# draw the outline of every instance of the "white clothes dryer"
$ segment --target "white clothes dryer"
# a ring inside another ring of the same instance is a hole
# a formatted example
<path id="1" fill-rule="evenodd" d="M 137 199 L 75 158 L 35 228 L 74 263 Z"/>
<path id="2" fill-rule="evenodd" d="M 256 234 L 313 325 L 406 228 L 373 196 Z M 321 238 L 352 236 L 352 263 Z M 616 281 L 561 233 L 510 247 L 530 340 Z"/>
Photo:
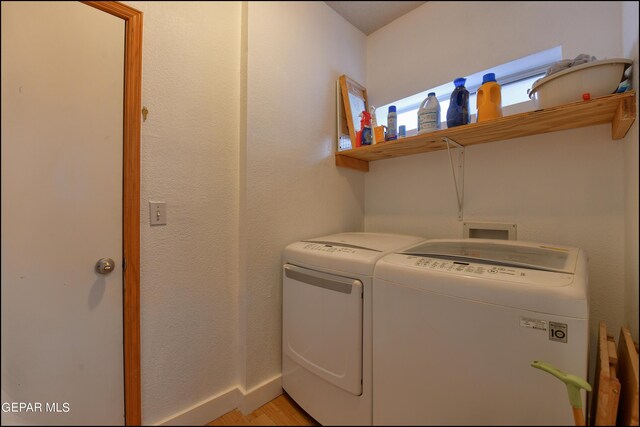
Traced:
<path id="1" fill-rule="evenodd" d="M 283 324 L 282 387 L 302 408 L 323 425 L 372 425 L 372 311 L 372 278 L 376 261 L 391 251 L 404 249 L 425 240 L 421 237 L 380 233 L 360 233 L 333 234 L 290 244 L 285 248 L 283 256 Z"/>
<path id="2" fill-rule="evenodd" d="M 373 311 L 373 424 L 381 425 L 573 425 L 572 411 L 565 385 L 551 375 L 531 366 L 535 360 L 548 362 L 562 371 L 588 379 L 588 302 L 587 259 L 584 251 L 576 248 L 535 243 L 480 239 L 429 240 L 403 252 L 390 254 L 380 259 L 375 267 Z M 582 391 L 583 409 L 587 405 Z"/>

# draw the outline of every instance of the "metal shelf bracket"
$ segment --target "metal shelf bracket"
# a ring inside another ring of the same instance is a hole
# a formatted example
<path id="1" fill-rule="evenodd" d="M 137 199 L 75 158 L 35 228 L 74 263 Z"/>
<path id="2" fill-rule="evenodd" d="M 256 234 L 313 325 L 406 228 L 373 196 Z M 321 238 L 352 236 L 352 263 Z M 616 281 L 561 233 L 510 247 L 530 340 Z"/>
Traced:
<path id="1" fill-rule="evenodd" d="M 449 156 L 452 172 L 458 206 L 458 214 L 457 218 L 459 222 L 463 220 L 464 185 L 464 161 L 465 147 L 447 137 L 443 137 L 442 139 L 447 145 L 447 149 Z M 457 178 L 451 154 L 450 145 L 452 145 L 458 149 L 458 171 Z"/>

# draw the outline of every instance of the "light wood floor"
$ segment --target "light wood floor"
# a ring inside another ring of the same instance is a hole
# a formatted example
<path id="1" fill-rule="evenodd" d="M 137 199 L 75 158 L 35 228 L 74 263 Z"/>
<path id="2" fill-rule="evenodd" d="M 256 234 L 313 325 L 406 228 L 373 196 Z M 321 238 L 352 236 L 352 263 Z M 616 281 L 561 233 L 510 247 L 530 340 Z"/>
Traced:
<path id="1" fill-rule="evenodd" d="M 209 426 L 253 426 L 257 425 L 262 426 L 319 426 L 320 424 L 310 416 L 285 393 L 284 393 L 246 416 L 236 409 L 226 414 L 207 424 Z"/>

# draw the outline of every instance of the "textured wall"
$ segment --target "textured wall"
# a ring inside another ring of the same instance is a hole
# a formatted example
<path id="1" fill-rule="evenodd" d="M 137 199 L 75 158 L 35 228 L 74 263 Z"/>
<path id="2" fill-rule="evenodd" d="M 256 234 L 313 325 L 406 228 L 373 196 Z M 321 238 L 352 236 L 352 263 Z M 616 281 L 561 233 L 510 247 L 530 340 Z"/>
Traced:
<path id="1" fill-rule="evenodd" d="M 582 53 L 592 54 L 599 58 L 621 56 L 620 21 L 621 7 L 620 2 L 446 2 L 430 1 L 370 35 L 367 40 L 367 88 L 372 105 L 382 105 L 451 81 L 456 77 L 468 75 L 562 44 L 563 57 L 572 58 Z M 397 64 L 401 66 L 381 66 L 381 64 Z"/>
<path id="2" fill-rule="evenodd" d="M 591 127 L 470 147 L 465 151 L 464 220 L 513 222 L 518 224 L 518 239 L 560 243 L 584 248 L 590 257 L 591 339 L 595 342 L 595 328 L 599 320 L 605 320 L 612 331 L 617 331 L 624 321 L 625 267 L 625 236 L 631 231 L 625 229 L 625 182 L 634 169 L 625 174 L 625 141 L 611 141 L 609 125 Z M 379 105 L 451 80 L 455 77 L 479 71 L 550 47 L 562 45 L 563 57 L 571 58 L 580 53 L 590 53 L 601 59 L 622 56 L 621 18 L 622 8 L 620 2 L 529 2 L 467 3 L 429 2 L 373 34 L 368 38 L 367 81 L 370 95 Z M 456 218 L 457 206 L 447 151 L 375 162 L 365 180 L 365 230 L 400 232 L 434 237 L 462 237 L 462 225 Z M 380 67 L 372 58 L 383 58 L 391 62 L 403 62 L 403 67 Z M 629 211 L 627 222 L 639 221 L 636 213 Z M 626 142 L 634 141 L 637 153 L 637 136 L 629 135 Z M 627 269 L 637 269 L 637 255 Z M 442 33 L 444 38 L 434 38 L 435 33 Z M 403 46 L 393 51 L 390 46 Z"/>
<path id="3" fill-rule="evenodd" d="M 154 424 L 208 398 L 237 385 L 237 302 L 238 174 L 240 38 L 240 2 L 132 2 L 126 3 L 144 12 L 143 79 L 142 103 L 149 109 L 148 119 L 142 125 L 141 156 L 141 323 L 142 401 L 143 424 Z M 149 226 L 148 205 L 149 200 L 167 201 L 167 226 Z"/>
<path id="4" fill-rule="evenodd" d="M 241 269 L 245 275 L 241 284 L 241 317 L 246 324 L 241 337 L 244 347 L 244 387 L 250 389 L 281 373 L 281 254 L 286 245 L 297 240 L 340 231 L 361 231 L 363 227 L 364 203 L 363 173 L 336 168 L 334 164 L 336 113 L 335 81 L 344 73 L 364 84 L 365 36 L 337 14 L 323 2 L 248 2 L 247 115 L 246 137 L 242 149 L 241 228 L 242 232 Z"/>
<path id="5" fill-rule="evenodd" d="M 639 297 L 638 252 L 639 242 L 638 219 L 639 211 L 638 206 L 639 158 L 638 143 L 639 145 L 638 123 L 637 119 L 624 139 L 625 151 L 625 183 L 626 205 L 626 226 L 625 253 L 626 275 L 625 298 L 625 322 L 629 327 L 635 341 L 638 342 L 639 338 L 638 324 L 639 320 L 639 311 L 638 307 Z M 636 110 L 640 111 L 638 107 L 639 74 L 638 51 L 638 2 L 624 1 L 622 12 L 623 49 L 624 56 L 633 59 L 633 77 L 632 86 L 636 91 Z"/>

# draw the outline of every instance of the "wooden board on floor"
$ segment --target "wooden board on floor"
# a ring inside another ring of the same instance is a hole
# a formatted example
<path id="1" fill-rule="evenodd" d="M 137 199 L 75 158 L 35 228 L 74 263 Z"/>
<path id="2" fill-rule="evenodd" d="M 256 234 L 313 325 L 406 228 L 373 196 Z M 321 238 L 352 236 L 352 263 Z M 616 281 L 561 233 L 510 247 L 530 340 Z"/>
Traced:
<path id="1" fill-rule="evenodd" d="M 616 419 L 621 386 L 617 376 L 616 370 L 617 358 L 614 338 L 608 336 L 605 322 L 601 321 L 599 325 L 598 338 L 598 350 L 596 362 L 596 372 L 594 380 L 593 395 L 593 399 L 591 411 L 591 424 L 598 426 L 610 426 L 616 424 Z"/>
<path id="2" fill-rule="evenodd" d="M 621 328 L 618 346 L 619 365 L 618 370 L 621 383 L 621 391 L 617 424 L 628 426 L 638 426 L 639 422 L 638 408 L 639 406 L 639 388 L 638 353 L 631 337 L 629 330 L 625 328 Z"/>

